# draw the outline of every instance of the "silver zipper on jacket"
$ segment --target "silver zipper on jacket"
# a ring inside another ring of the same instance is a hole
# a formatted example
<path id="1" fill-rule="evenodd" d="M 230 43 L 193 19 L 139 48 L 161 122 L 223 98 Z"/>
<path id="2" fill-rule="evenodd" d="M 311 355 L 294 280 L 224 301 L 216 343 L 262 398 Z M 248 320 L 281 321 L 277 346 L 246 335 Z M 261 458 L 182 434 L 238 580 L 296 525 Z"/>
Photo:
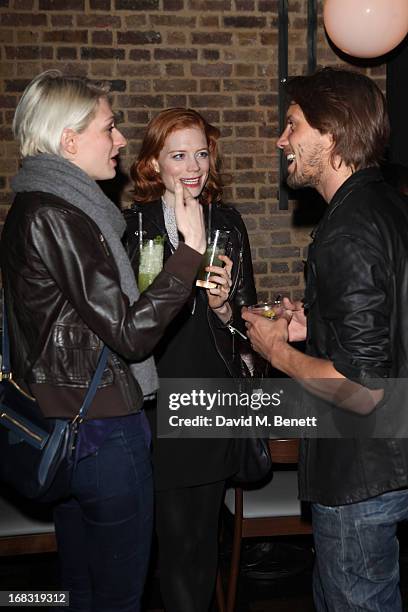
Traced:
<path id="1" fill-rule="evenodd" d="M 108 247 L 106 243 L 106 241 L 103 235 L 101 233 L 99 236 L 99 239 L 104 249 L 106 254 L 109 258 L 110 255 L 110 252 Z"/>
<path id="2" fill-rule="evenodd" d="M 230 292 L 229 297 L 233 296 L 236 290 L 240 276 L 241 271 L 243 262 L 243 250 L 242 246 L 241 246 L 238 257 L 238 266 L 237 273 L 235 279 L 234 284 L 231 288 Z"/>

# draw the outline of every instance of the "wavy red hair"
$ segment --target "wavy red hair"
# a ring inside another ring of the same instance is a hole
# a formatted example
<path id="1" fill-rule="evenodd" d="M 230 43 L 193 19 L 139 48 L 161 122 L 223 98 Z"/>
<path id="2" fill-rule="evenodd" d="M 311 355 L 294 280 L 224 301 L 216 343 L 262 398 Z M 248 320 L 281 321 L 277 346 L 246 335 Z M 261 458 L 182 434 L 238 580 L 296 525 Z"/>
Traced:
<path id="1" fill-rule="evenodd" d="M 147 127 L 138 157 L 131 167 L 130 174 L 134 183 L 133 196 L 137 202 L 144 203 L 158 199 L 165 193 L 165 187 L 160 176 L 155 170 L 152 161 L 158 158 L 167 138 L 172 132 L 186 128 L 194 127 L 202 130 L 205 135 L 209 152 L 209 163 L 210 167 L 208 179 L 199 199 L 201 203 L 206 204 L 220 200 L 222 192 L 221 177 L 218 170 L 219 162 L 217 142 L 221 132 L 209 123 L 197 112 L 192 109 L 180 108 L 170 108 L 162 111 L 151 120 Z"/>

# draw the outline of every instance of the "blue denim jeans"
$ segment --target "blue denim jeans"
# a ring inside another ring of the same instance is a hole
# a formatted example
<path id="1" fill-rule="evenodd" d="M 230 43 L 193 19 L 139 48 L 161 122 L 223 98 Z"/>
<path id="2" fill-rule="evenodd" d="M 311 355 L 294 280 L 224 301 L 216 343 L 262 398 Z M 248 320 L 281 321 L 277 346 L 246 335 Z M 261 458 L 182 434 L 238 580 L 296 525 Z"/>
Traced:
<path id="1" fill-rule="evenodd" d="M 400 612 L 402 608 L 399 586 L 399 546 L 396 534 L 397 523 L 408 518 L 408 489 L 386 493 L 366 501 L 334 507 L 312 504 L 313 529 L 316 552 L 316 560 L 313 579 L 314 597 L 317 612 L 345 612 L 351 611 Z"/>
<path id="2" fill-rule="evenodd" d="M 150 452 L 143 428 L 139 425 L 130 427 L 123 426 L 114 430 L 95 453 L 78 462 L 72 485 L 72 498 L 56 507 L 54 515 L 62 575 L 62 588 L 70 592 L 70 611 L 81 612 L 138 612 L 148 565 L 152 534 L 153 512 L 153 494 Z"/>

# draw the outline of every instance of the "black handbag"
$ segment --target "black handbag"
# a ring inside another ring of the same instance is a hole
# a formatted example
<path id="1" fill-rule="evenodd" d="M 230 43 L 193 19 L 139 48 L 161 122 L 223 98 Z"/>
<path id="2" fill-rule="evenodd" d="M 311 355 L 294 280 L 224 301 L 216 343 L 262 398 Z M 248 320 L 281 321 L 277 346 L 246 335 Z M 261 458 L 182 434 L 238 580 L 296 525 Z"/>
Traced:
<path id="1" fill-rule="evenodd" d="M 36 400 L 23 391 L 13 380 L 11 372 L 7 314 L 3 295 L 3 318 L 2 361 L 0 391 L 0 479 L 25 497 L 43 502 L 51 502 L 69 496 L 71 480 L 76 461 L 75 456 L 76 441 L 78 430 L 94 397 L 107 361 L 109 350 L 106 346 L 102 349 L 95 372 L 79 412 L 73 420 L 44 417 Z"/>
<path id="2" fill-rule="evenodd" d="M 259 437 L 247 437 L 245 438 L 236 438 L 236 451 L 238 455 L 239 465 L 239 469 L 237 473 L 232 476 L 231 481 L 233 484 L 240 485 L 253 484 L 263 480 L 271 474 L 273 465 L 267 438 Z M 242 371 L 243 377 L 238 384 L 251 394 L 253 389 L 254 383 L 257 379 L 249 374 L 249 370 L 245 363 Z"/>
<path id="3" fill-rule="evenodd" d="M 233 484 L 252 484 L 260 481 L 266 478 L 272 472 L 272 460 L 267 439 L 254 437 L 236 439 L 238 447 L 239 461 L 239 469 L 237 473 L 233 475 L 232 480 Z"/>

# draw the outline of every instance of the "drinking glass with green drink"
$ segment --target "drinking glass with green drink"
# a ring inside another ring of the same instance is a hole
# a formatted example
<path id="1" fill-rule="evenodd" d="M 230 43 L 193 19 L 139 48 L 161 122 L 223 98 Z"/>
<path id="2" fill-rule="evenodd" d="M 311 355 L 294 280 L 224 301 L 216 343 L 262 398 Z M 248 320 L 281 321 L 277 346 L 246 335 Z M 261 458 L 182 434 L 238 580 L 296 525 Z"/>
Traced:
<path id="1" fill-rule="evenodd" d="M 164 239 L 162 236 L 156 236 L 155 238 L 151 239 L 142 238 L 139 245 L 139 250 L 138 286 L 141 293 L 147 289 L 162 269 L 163 265 Z"/>

